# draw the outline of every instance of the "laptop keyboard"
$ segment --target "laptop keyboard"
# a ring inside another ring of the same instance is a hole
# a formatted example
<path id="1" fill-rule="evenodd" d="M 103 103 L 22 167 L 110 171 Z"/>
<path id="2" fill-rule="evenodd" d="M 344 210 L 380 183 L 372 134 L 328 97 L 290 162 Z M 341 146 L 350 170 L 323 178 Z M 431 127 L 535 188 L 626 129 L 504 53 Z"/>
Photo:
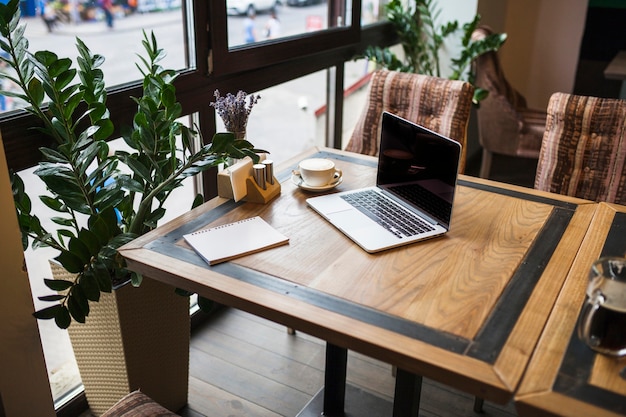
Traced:
<path id="1" fill-rule="evenodd" d="M 365 190 L 340 196 L 346 201 L 390 232 L 399 238 L 406 236 L 413 236 L 422 233 L 434 230 L 434 227 L 412 214 L 404 210 L 400 210 L 397 206 L 386 198 L 371 190 Z"/>
<path id="2" fill-rule="evenodd" d="M 415 184 L 405 184 L 407 185 L 402 185 L 390 187 L 393 192 L 412 202 L 428 213 L 433 214 L 440 219 L 449 220 L 452 209 L 452 204 L 438 197 L 431 192 L 419 185 Z"/>

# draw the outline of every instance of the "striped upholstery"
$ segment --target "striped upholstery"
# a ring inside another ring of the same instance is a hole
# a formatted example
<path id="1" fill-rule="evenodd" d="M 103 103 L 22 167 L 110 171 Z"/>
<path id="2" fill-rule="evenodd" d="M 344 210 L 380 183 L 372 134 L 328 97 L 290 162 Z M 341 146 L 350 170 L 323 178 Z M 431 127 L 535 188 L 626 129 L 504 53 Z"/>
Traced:
<path id="1" fill-rule="evenodd" d="M 591 200 L 626 204 L 626 100 L 609 99 L 556 93 L 551 96 L 548 106 L 548 116 L 540 154 L 534 188 Z"/>
<path id="2" fill-rule="evenodd" d="M 155 402 L 146 395 L 139 391 L 133 391 L 124 397 L 100 417 L 178 417 L 178 415 L 171 412 Z"/>
<path id="3" fill-rule="evenodd" d="M 462 173 L 465 162 L 465 148 L 467 128 L 472 102 L 473 86 L 467 82 L 450 80 L 417 74 L 380 70 L 373 73 L 368 97 L 365 108 L 346 147 L 346 150 L 369 155 L 378 155 L 381 115 L 384 110 L 414 122 L 459 142 L 463 145 L 463 156 L 460 169 Z"/>

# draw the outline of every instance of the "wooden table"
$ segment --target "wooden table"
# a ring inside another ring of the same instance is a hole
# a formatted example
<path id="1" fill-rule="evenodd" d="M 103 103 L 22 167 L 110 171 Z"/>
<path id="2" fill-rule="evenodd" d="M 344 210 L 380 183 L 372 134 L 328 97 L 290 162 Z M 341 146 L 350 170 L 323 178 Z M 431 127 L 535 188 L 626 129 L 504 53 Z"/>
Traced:
<path id="1" fill-rule="evenodd" d="M 343 403 L 346 349 L 351 349 L 399 367 L 394 416 L 415 415 L 419 396 L 419 375 L 436 380 L 488 400 L 504 404 L 513 397 L 546 321 L 585 234 L 597 205 L 587 201 L 461 176 L 450 231 L 447 236 L 376 254 L 367 254 L 308 207 L 304 199 L 313 195 L 297 188 L 291 181 L 291 171 L 304 156 L 332 157 L 345 175 L 339 191 L 375 184 L 376 160 L 370 157 L 326 149 L 313 149 L 277 169 L 282 195 L 267 205 L 240 203 L 216 198 L 120 249 L 130 268 L 156 279 L 324 339 L 328 342 L 324 405 L 327 415 L 340 414 L 345 404 L 350 415 L 351 402 Z M 185 245 L 181 235 L 207 227 L 226 223 L 259 215 L 291 239 L 288 245 L 209 267 Z"/>
<path id="2" fill-rule="evenodd" d="M 576 325 L 584 299 L 590 265 L 601 256 L 623 256 L 626 252 L 626 207 L 601 203 L 598 208 L 586 237 L 555 305 L 515 400 L 520 416 L 626 416 L 626 358 L 618 359 L 596 354 L 577 338 Z"/>

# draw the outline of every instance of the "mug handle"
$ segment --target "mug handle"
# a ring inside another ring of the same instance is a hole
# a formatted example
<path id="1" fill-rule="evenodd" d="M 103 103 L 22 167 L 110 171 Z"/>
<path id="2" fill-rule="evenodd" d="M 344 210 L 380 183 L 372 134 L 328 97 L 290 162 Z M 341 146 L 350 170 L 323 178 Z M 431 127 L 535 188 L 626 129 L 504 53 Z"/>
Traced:
<path id="1" fill-rule="evenodd" d="M 342 176 L 342 170 L 338 168 L 336 168 L 333 176 L 333 180 L 332 180 L 331 184 L 337 182 Z"/>
<path id="2" fill-rule="evenodd" d="M 580 322 L 578 328 L 578 334 L 580 339 L 590 346 L 594 347 L 598 344 L 592 341 L 590 335 L 590 331 L 593 317 L 599 308 L 601 304 L 601 300 L 602 296 L 598 294 L 594 294 L 593 299 L 588 302 L 585 302 Z M 589 304 L 590 301 L 593 304 Z"/>

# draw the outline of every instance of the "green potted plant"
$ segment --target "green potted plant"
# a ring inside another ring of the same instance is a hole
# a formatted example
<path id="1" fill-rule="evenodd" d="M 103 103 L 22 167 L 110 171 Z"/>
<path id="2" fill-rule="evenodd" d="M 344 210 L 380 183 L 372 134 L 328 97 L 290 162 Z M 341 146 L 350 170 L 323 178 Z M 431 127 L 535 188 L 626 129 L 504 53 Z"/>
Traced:
<path id="1" fill-rule="evenodd" d="M 46 285 L 55 293 L 40 298 L 53 304 L 34 313 L 38 319 L 53 319 L 60 328 L 68 328 L 73 321 L 86 324 L 69 329 L 90 406 L 97 414 L 121 397 L 124 391 L 139 388 L 173 410 L 186 404 L 188 368 L 189 299 L 175 294 L 173 289 L 148 280 L 138 288 L 142 278 L 128 270 L 116 248 L 155 228 L 165 213 L 164 203 L 184 179 L 216 166 L 229 158 L 257 157 L 258 150 L 245 140 L 237 140 L 232 133 L 217 133 L 210 144 L 194 149 L 197 133 L 179 121 L 182 111 L 175 94 L 176 71 L 162 68 L 159 64 L 164 54 L 153 35 L 144 34 L 145 56 L 141 56 L 137 65 L 143 77 L 143 95 L 132 98 L 137 107 L 132 126 L 119 128 L 128 150 L 111 151 L 108 142 L 115 131 L 106 103 L 107 94 L 101 68 L 104 57 L 92 53 L 80 39 L 76 40 L 78 55 L 75 68 L 73 61 L 49 51 L 29 51 L 20 17 L 19 0 L 0 5 L 0 58 L 11 71 L 0 76 L 10 79 L 20 90 L 0 93 L 19 98 L 28 104 L 26 111 L 36 116 L 41 123 L 35 128 L 51 139 L 52 145 L 41 149 L 43 159 L 35 173 L 45 183 L 48 194 L 39 197 L 49 211 L 56 230 L 47 230 L 38 216 L 32 213 L 31 200 L 19 175 L 12 173 L 14 199 L 24 247 L 52 247 L 60 253 L 55 257 L 62 279 L 45 279 Z M 82 355 L 74 342 L 76 338 L 94 343 L 96 356 L 81 367 Z M 104 379 L 105 397 L 102 403 L 90 394 L 88 370 L 93 372 L 96 385 Z M 127 380 L 117 392 L 107 379 L 124 367 L 129 367 Z M 106 330 L 92 330 L 89 321 L 115 327 L 122 334 L 108 335 Z M 141 318 L 140 324 L 127 324 L 121 316 L 125 311 L 130 318 Z M 177 315 L 180 319 L 170 330 L 164 324 Z M 134 376 L 139 367 L 150 372 L 146 378 Z M 128 347 L 130 336 L 139 338 L 139 347 Z M 177 341 L 177 336 L 184 344 L 174 349 L 167 343 Z M 104 301 L 113 299 L 113 307 L 104 307 Z M 160 392 L 167 397 L 175 395 L 177 399 L 159 399 Z M 160 375 L 172 380 L 170 384 L 163 384 Z M 202 196 L 197 196 L 193 205 L 202 203 Z M 126 301 L 118 301 L 123 294 L 128 294 Z M 97 310 L 102 312 L 100 319 L 94 317 Z M 119 341 L 121 346 L 111 347 L 114 341 Z M 105 356 L 111 351 L 119 352 L 111 356 Z M 135 358 L 125 357 L 131 351 Z"/>
<path id="2" fill-rule="evenodd" d="M 165 213 L 164 204 L 174 189 L 180 187 L 184 179 L 220 164 L 228 157 L 240 158 L 248 156 L 258 160 L 257 150 L 246 140 L 236 140 L 231 133 L 217 133 L 211 143 L 193 151 L 193 144 L 198 133 L 176 120 L 181 116 L 181 106 L 176 100 L 173 82 L 177 74 L 159 66 L 164 51 L 159 49 L 155 37 L 144 34 L 144 46 L 148 57 L 140 57 L 142 66 L 137 65 L 143 76 L 143 97 L 133 98 L 137 105 L 132 127 L 121 127 L 122 137 L 131 150 L 111 153 L 107 141 L 114 131 L 106 104 L 106 91 L 100 66 L 105 57 L 93 54 L 81 40 L 77 39 L 78 69 L 73 68 L 71 59 L 59 57 L 50 51 L 29 52 L 23 26 L 19 26 L 19 0 L 13 0 L 6 5 L 0 4 L 0 33 L 5 39 L 1 44 L 2 50 L 9 56 L 0 58 L 14 71 L 14 75 L 2 74 L 22 90 L 1 92 L 28 102 L 27 111 L 37 116 L 43 125 L 36 128 L 54 140 L 55 147 L 40 148 L 44 159 L 35 172 L 45 183 L 50 194 L 39 198 L 57 215 L 52 219 L 59 229 L 52 231 L 45 230 L 37 216 L 31 213 L 30 199 L 18 175 L 14 174 L 14 193 L 25 247 L 31 239 L 34 247 L 49 246 L 61 252 L 55 259 L 69 272 L 78 274 L 74 281 L 45 281 L 52 290 L 64 292 L 44 298 L 56 304 L 35 314 L 40 319 L 54 318 L 59 327 L 67 328 L 72 320 L 84 322 L 89 312 L 89 302 L 97 301 L 101 292 L 110 292 L 113 285 L 131 279 L 136 286 L 142 278 L 127 270 L 115 249 L 154 228 Z M 78 74 L 79 82 L 72 83 Z"/>
<path id="3" fill-rule="evenodd" d="M 499 49 L 506 39 L 507 34 L 493 34 L 481 40 L 472 40 L 471 35 L 480 22 L 480 16 L 476 15 L 473 20 L 460 26 L 457 20 L 437 26 L 436 22 L 441 12 L 437 8 L 435 0 L 416 0 L 412 3 L 399 0 L 392 0 L 384 6 L 388 21 L 392 24 L 400 42 L 403 52 L 403 58 L 398 57 L 390 48 L 383 48 L 376 46 L 368 46 L 362 56 L 382 67 L 391 70 L 417 73 L 440 77 L 442 73 L 441 69 L 440 54 L 446 38 L 461 31 L 461 48 L 459 54 L 451 59 L 451 70 L 450 79 L 460 79 L 474 84 L 474 75 L 471 69 L 471 63 L 478 56 L 486 52 Z M 473 100 L 476 105 L 488 95 L 487 91 L 476 86 Z"/>

